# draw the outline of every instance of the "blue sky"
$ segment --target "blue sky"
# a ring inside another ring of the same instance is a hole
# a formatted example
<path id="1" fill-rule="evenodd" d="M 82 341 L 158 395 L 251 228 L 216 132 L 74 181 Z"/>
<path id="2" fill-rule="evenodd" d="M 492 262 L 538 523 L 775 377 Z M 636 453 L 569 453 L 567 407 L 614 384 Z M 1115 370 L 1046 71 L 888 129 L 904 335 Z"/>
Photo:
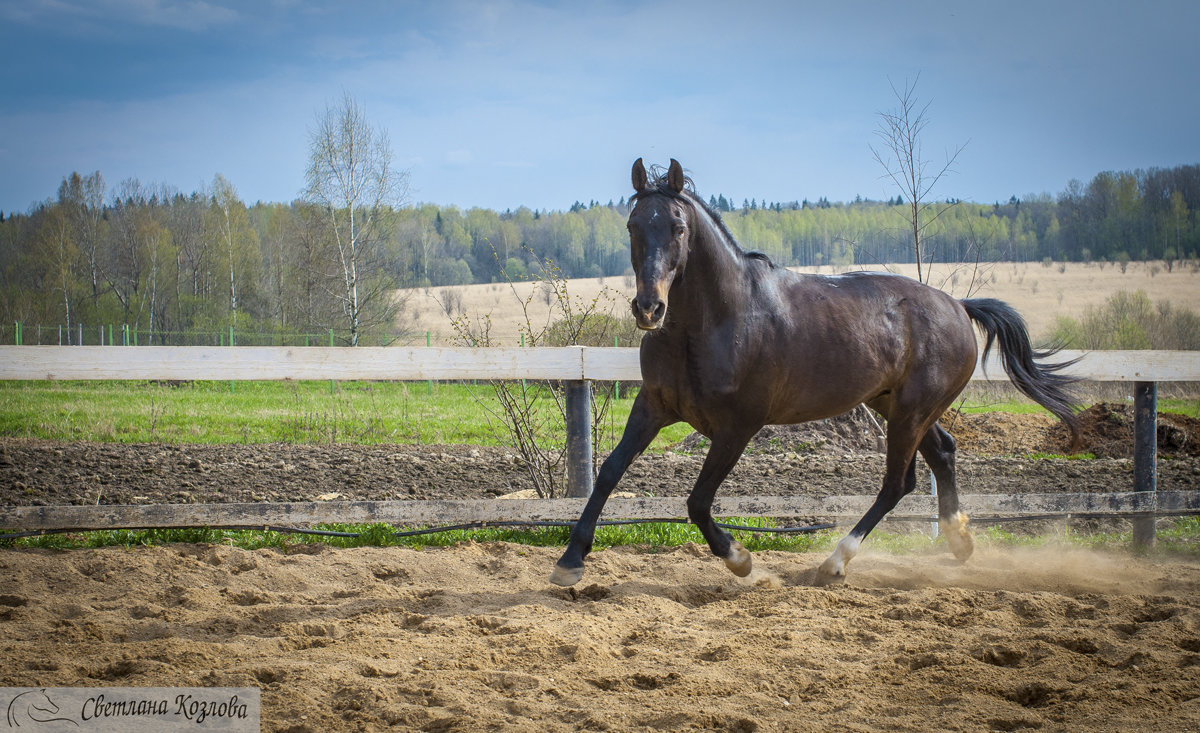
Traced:
<path id="1" fill-rule="evenodd" d="M 1001 3 L 945 2 L 556 2 L 349 2 L 185 0 L 0 0 L 0 211 L 21 211 L 54 195 L 64 175 L 100 170 L 111 189 L 127 177 L 193 191 L 221 173 L 246 201 L 292 201 L 301 190 L 310 130 L 318 114 L 349 91 L 375 126 L 388 130 L 397 165 L 411 172 L 411 200 L 468 207 L 565 209 L 575 202 L 628 196 L 630 164 L 639 155 L 659 164 L 677 157 L 694 177 L 700 193 L 766 200 L 889 198 L 896 194 L 870 153 L 881 111 L 896 107 L 891 87 L 919 77 L 917 96 L 929 105 L 923 158 L 940 165 L 948 149 L 967 144 L 936 195 L 984 202 L 1064 189 L 1069 179 L 1089 180 L 1096 172 L 1200 163 L 1200 2 L 1010 1 Z"/>

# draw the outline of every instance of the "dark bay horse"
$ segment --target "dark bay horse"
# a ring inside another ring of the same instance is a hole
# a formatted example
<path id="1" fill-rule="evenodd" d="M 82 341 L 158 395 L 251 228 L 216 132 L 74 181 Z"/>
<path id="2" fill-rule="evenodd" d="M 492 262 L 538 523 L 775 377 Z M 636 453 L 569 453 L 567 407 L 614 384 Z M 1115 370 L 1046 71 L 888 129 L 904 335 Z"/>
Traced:
<path id="1" fill-rule="evenodd" d="M 956 493 L 954 439 L 936 423 L 968 382 L 976 364 L 977 348 L 972 321 L 986 333 L 985 354 L 997 342 L 1009 377 L 1021 391 L 1066 422 L 1076 436 L 1078 431 L 1068 377 L 1055 373 L 1068 364 L 1037 363 L 1051 352 L 1033 351 L 1023 320 L 1011 307 L 995 299 L 959 299 L 906 277 L 881 273 L 852 273 L 834 276 L 796 274 L 738 246 L 718 216 L 696 196 L 679 163 L 672 159 L 666 174 L 650 178 L 640 158 L 633 164 L 634 205 L 628 223 L 637 294 L 631 304 L 637 326 L 646 332 L 639 349 L 643 383 L 619 444 L 603 463 L 592 494 L 549 580 L 567 587 L 581 578 L 602 507 L 628 466 L 665 426 L 684 420 L 712 443 L 687 503 L 690 520 L 701 530 L 710 548 L 736 576 L 751 573 L 751 553 L 715 524 L 710 511 L 716 490 L 762 425 L 797 423 L 839 415 L 863 403 L 887 419 L 886 469 L 882 487 L 873 505 L 819 568 L 825 578 L 841 577 L 865 537 L 915 484 L 915 453 L 919 450 L 938 482 L 939 523 L 955 556 L 966 561 L 975 547 Z"/>

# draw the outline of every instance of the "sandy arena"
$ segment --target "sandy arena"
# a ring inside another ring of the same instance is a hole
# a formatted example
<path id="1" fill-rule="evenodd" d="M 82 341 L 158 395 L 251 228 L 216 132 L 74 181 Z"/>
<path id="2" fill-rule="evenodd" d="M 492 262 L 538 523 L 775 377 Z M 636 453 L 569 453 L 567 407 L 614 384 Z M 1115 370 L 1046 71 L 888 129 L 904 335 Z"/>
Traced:
<path id="1" fill-rule="evenodd" d="M 430 550 L 301 546 L 288 553 L 190 545 L 70 551 L 5 551 L 0 554 L 0 648 L 5 662 L 0 681 L 5 686 L 260 686 L 265 731 L 416 730 L 440 731 L 697 730 L 757 731 L 994 730 L 1184 731 L 1200 729 L 1200 564 L 1058 550 L 981 550 L 963 567 L 944 554 L 893 557 L 865 552 L 853 561 L 845 586 L 814 587 L 818 555 L 759 552 L 750 582 L 736 580 L 703 548 L 603 550 L 594 554 L 579 589 L 553 588 L 545 578 L 559 551 L 496 543 Z"/>
<path id="2" fill-rule="evenodd" d="M 0 686 L 253 686 L 261 688 L 263 731 L 556 731 L 581 730 L 878 731 L 1200 731 L 1200 558 L 1152 559 L 1053 547 L 1034 550 L 1000 548 L 982 539 L 974 557 L 963 566 L 946 553 L 891 556 L 863 547 L 842 586 L 818 587 L 814 573 L 824 554 L 757 553 L 751 578 L 736 580 L 704 547 L 607 549 L 592 554 L 583 582 L 569 590 L 546 581 L 560 550 L 492 543 L 423 550 L 296 545 L 285 552 L 200 544 L 70 551 L 0 549 Z M 520 471 L 500 451 L 472 448 L 304 446 L 127 446 L 0 440 L 0 497 L 6 504 L 309 500 L 333 493 L 350 500 L 489 496 L 523 488 Z M 830 443 L 808 454 L 751 451 L 738 466 L 722 493 L 873 493 L 882 473 L 881 455 L 846 451 L 830 434 L 801 440 Z M 962 493 L 1129 490 L 1129 459 L 1110 456 L 1087 461 L 1037 460 L 963 453 Z M 644 456 L 621 488 L 678 496 L 695 479 L 699 455 Z M 1033 445 L 1052 425 L 1007 417 L 957 426 L 962 444 Z M 1182 453 L 1160 462 L 1160 489 L 1194 489 L 1200 480 L 1198 458 Z"/>

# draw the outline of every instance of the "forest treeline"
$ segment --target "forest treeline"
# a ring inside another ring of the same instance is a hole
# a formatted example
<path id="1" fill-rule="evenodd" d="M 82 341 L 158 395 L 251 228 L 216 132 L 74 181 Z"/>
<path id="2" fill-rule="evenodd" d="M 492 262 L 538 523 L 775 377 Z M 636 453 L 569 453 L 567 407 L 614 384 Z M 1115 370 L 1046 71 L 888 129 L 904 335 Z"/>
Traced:
<path id="1" fill-rule="evenodd" d="M 146 343 L 186 343 L 181 334 L 237 332 L 259 334 L 262 344 L 285 334 L 343 332 L 345 271 L 327 213 L 306 202 L 245 204 L 231 182 L 218 175 L 206 189 L 189 193 L 128 179 L 111 188 L 97 172 L 65 177 L 56 196 L 22 214 L 0 214 L 0 312 L 5 323 L 62 325 L 73 344 L 80 324 L 130 324 Z M 626 201 L 577 203 L 566 211 L 463 209 L 425 204 L 386 210 L 355 276 L 365 292 L 375 296 L 365 307 L 364 343 L 389 343 L 404 331 L 399 289 L 537 277 L 545 260 L 552 260 L 567 278 L 621 275 L 629 269 Z M 928 228 L 924 251 L 932 261 L 1117 261 L 1161 259 L 1169 263 L 1200 257 L 1200 165 L 1186 165 L 1168 169 L 1099 173 L 1087 184 L 1072 180 L 1063 192 L 987 204 L 953 201 Z M 720 193 L 705 197 L 743 247 L 766 253 L 779 265 L 864 265 L 911 262 L 913 256 L 905 201 L 733 202 Z"/>

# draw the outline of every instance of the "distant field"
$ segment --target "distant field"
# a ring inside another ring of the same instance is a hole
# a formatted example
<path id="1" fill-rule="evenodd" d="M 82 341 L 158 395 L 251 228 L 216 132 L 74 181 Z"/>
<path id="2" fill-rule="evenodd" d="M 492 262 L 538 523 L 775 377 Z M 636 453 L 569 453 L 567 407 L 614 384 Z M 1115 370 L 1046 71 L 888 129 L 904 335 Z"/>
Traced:
<path id="1" fill-rule="evenodd" d="M 1053 263 L 1048 267 L 1040 263 L 998 263 L 981 266 L 976 289 L 969 294 L 973 297 L 995 297 L 1011 303 L 1024 315 L 1035 338 L 1042 336 L 1051 328 L 1057 315 L 1080 317 L 1087 307 L 1101 305 L 1113 292 L 1145 290 L 1153 301 L 1167 300 L 1200 313 L 1200 274 L 1190 266 L 1178 265 L 1170 273 L 1163 262 L 1132 262 L 1124 273 L 1114 264 Z M 433 345 L 452 343 L 454 334 L 444 303 L 452 303 L 452 313 L 464 313 L 473 319 L 490 314 L 492 343 L 517 346 L 522 315 L 521 302 L 535 292 L 528 308 L 535 327 L 557 318 L 534 283 L 452 286 L 404 291 L 409 298 L 401 321 L 413 329 L 409 343 L 424 343 L 428 331 Z M 634 290 L 631 276 L 570 280 L 568 288 L 569 296 L 587 301 L 601 295 L 615 314 L 624 315 Z M 936 264 L 929 282 L 958 297 L 966 297 L 971 279 L 970 266 Z M 915 265 L 892 265 L 888 270 L 915 277 Z M 833 273 L 835 268 L 791 268 L 799 272 Z M 884 269 L 867 265 L 836 269 L 837 272 Z"/>

